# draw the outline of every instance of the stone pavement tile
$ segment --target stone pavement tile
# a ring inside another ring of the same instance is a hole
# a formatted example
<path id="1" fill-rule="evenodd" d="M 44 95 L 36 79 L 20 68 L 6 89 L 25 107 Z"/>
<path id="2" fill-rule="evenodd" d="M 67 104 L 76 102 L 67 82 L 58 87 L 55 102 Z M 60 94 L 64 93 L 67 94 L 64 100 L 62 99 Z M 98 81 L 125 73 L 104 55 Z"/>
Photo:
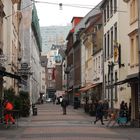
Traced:
<path id="1" fill-rule="evenodd" d="M 19 127 L 16 129 L 0 130 L 0 140 L 52 140 L 140 140 L 140 135 L 139 131 L 140 129 L 120 128 L 117 127 L 113 128 L 106 128 L 104 124 L 104 126 L 99 122 L 98 121 L 96 125 L 90 122 L 96 118 L 90 116 L 83 111 L 85 110 L 81 109 L 76 110 L 72 108 L 74 107 L 69 106 L 67 112 L 68 110 L 68 115 L 62 115 L 62 110 L 60 106 L 58 105 L 48 104 L 45 104 L 41 105 L 37 105 L 38 111 L 38 115 L 36 116 L 32 116 L 28 118 L 21 118 L 19 121 Z M 8 134 L 9 136 L 6 135 Z"/>
<path id="2" fill-rule="evenodd" d="M 23 134 L 37 134 L 35 133 L 40 134 L 52 134 L 56 133 L 54 134 L 67 133 L 74 133 L 72 134 L 79 133 L 94 134 L 100 134 L 102 131 L 102 134 L 109 134 L 107 135 L 112 134 L 112 135 L 115 134 L 113 135 L 119 134 L 108 129 L 101 128 L 97 128 L 88 126 L 82 126 L 84 127 L 80 126 L 46 126 L 44 127 L 30 127 L 25 130 Z"/>
<path id="3" fill-rule="evenodd" d="M 22 138 L 19 140 L 130 140 L 128 139 L 123 138 L 125 139 L 119 139 L 121 138 L 117 139 L 119 138 L 112 138 L 114 139 L 110 138 L 103 138 L 89 137 L 81 137 L 83 138 L 79 137 L 68 137 L 70 138 L 66 137 L 61 137 L 57 138 L 51 137 L 47 137 L 49 138 Z"/>

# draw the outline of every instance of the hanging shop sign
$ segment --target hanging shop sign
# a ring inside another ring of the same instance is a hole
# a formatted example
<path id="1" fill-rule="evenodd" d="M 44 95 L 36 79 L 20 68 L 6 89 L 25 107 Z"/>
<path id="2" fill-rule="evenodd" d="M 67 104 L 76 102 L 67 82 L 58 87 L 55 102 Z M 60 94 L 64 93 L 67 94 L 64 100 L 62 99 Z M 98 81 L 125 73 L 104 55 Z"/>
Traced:
<path id="1" fill-rule="evenodd" d="M 21 69 L 27 69 L 28 67 L 28 63 L 22 63 L 21 65 Z"/>
<path id="2" fill-rule="evenodd" d="M 118 63 L 119 57 L 119 47 L 115 45 L 114 48 L 114 63 Z"/>

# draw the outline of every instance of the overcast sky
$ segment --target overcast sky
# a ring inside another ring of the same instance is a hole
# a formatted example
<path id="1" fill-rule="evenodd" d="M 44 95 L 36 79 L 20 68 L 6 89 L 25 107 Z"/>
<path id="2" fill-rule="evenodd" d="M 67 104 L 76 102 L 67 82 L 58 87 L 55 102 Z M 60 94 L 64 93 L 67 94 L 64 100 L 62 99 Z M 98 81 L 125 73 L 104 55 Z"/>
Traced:
<path id="1" fill-rule="evenodd" d="M 92 6 L 93 8 L 102 0 L 36 0 L 34 1 L 49 2 L 47 3 L 36 3 L 37 10 L 39 19 L 40 26 L 44 26 L 59 25 L 65 25 L 70 24 L 72 19 L 74 16 L 78 16 L 82 17 L 86 15 L 91 9 Z M 88 8 L 77 8 L 80 6 L 81 6 L 84 5 L 86 7 L 90 7 Z M 60 10 L 59 3 L 62 3 L 62 10 Z M 78 4 L 78 7 L 72 7 L 76 4 L 76 5 Z M 49 3 L 54 3 L 52 4 L 47 4 Z M 66 5 L 70 5 L 71 6 L 66 6 Z"/>

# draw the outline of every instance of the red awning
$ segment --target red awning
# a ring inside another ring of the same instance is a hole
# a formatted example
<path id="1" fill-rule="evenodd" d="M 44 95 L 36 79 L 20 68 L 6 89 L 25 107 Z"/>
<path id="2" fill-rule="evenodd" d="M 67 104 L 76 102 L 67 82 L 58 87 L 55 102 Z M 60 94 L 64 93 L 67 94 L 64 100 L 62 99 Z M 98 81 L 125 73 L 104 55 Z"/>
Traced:
<path id="1" fill-rule="evenodd" d="M 80 96 L 80 93 L 75 93 L 75 96 Z"/>
<path id="2" fill-rule="evenodd" d="M 88 90 L 96 86 L 96 84 L 90 84 L 92 85 L 88 85 L 85 87 L 80 89 L 80 92 L 83 92 Z"/>

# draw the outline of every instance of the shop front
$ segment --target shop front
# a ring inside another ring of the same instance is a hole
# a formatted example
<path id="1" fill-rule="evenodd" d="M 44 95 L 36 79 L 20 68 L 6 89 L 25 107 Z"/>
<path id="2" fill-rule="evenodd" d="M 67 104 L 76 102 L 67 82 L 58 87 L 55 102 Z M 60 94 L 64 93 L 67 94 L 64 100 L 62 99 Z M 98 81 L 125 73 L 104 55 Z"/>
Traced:
<path id="1" fill-rule="evenodd" d="M 92 116 L 96 115 L 95 114 L 95 109 L 97 102 L 101 99 L 102 91 L 102 84 L 90 84 L 92 85 L 87 85 L 87 86 L 80 89 L 81 95 L 81 104 L 84 109 L 86 113 L 88 113 Z"/>
<path id="2" fill-rule="evenodd" d="M 131 125 L 135 127 L 139 127 L 140 125 L 140 115 L 139 111 L 140 113 L 139 103 L 140 101 L 138 97 L 139 96 L 138 93 L 138 75 L 136 74 L 132 75 L 127 76 L 127 77 L 125 80 L 119 81 L 116 83 L 115 82 L 115 86 L 121 85 L 127 83 L 128 85 L 129 87 L 130 85 L 131 91 L 131 96 L 130 103 L 131 105 L 129 109 L 131 115 L 129 116 L 131 116 L 131 120 L 129 121 L 131 121 Z"/>

